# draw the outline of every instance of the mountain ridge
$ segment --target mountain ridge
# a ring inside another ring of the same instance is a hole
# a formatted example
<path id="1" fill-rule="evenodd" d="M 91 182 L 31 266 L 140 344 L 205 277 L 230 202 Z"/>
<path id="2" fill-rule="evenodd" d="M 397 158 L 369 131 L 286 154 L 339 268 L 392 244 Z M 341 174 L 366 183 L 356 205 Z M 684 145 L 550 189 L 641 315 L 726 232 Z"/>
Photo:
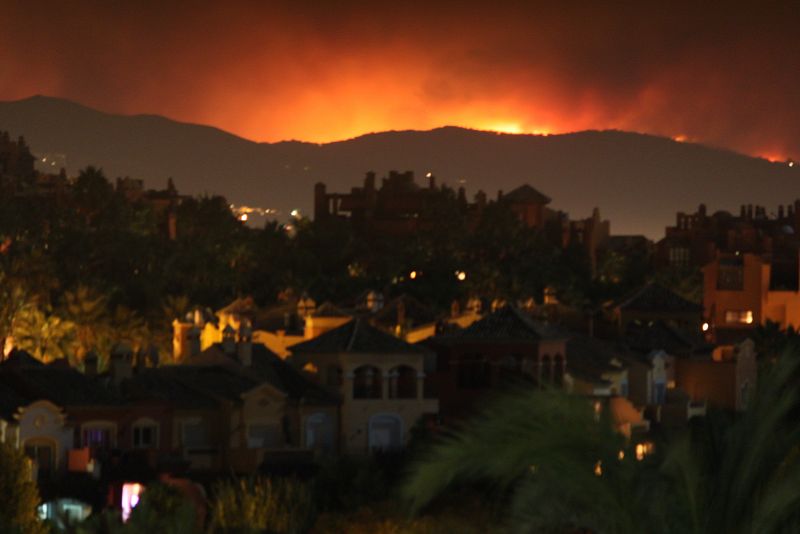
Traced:
<path id="1" fill-rule="evenodd" d="M 482 189 L 492 198 L 496 192 L 529 183 L 553 198 L 552 207 L 568 211 L 573 218 L 586 217 L 596 205 L 609 220 L 614 234 L 644 234 L 657 239 L 678 211 L 693 211 L 699 203 L 734 212 L 742 203 L 765 204 L 769 210 L 800 197 L 800 169 L 724 149 L 647 134 L 617 130 L 594 130 L 548 135 L 502 133 L 447 126 L 426 130 L 400 130 L 368 133 L 351 139 L 322 143 L 291 140 L 268 143 L 252 141 L 212 126 L 186 123 L 151 114 L 122 115 L 103 112 L 71 101 L 41 95 L 15 101 L 0 102 L 0 129 L 25 137 L 35 154 L 65 154 L 70 175 L 89 164 L 102 167 L 110 178 L 127 175 L 144 179 L 148 187 L 162 187 L 171 176 L 180 190 L 192 194 L 221 193 L 235 203 L 277 208 L 285 214 L 296 207 L 309 214 L 313 203 L 313 184 L 322 180 L 330 191 L 346 192 L 362 183 L 365 171 L 414 170 L 419 177 L 432 170 L 439 180 L 453 186 L 464 184 L 470 196 Z"/>

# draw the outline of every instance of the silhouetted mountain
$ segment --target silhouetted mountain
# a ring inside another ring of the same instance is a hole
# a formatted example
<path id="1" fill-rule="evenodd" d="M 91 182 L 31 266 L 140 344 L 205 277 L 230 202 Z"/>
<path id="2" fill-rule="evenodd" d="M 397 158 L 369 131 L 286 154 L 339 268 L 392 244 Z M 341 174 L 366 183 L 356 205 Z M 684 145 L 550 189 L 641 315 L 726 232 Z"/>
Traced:
<path id="1" fill-rule="evenodd" d="M 573 217 L 586 217 L 596 205 L 611 222 L 614 234 L 641 233 L 658 238 L 678 210 L 692 211 L 703 201 L 711 212 L 720 209 L 736 211 L 741 203 L 764 204 L 769 210 L 800 197 L 800 168 L 700 145 L 648 135 L 616 131 L 591 131 L 548 136 L 498 134 L 451 127 L 425 131 L 395 131 L 364 135 L 354 139 L 320 145 L 300 142 L 256 143 L 208 126 L 181 123 L 151 115 L 123 116 L 104 113 L 64 100 L 39 96 L 12 102 L 0 102 L 0 130 L 9 130 L 12 135 L 24 135 L 35 154 L 65 154 L 70 175 L 90 164 L 102 167 L 110 178 L 125 175 L 144 179 L 149 187 L 162 187 L 170 175 L 183 193 L 222 193 L 233 202 L 280 209 L 284 214 L 296 206 L 310 214 L 313 200 L 313 183 L 324 180 L 331 191 L 347 191 L 362 184 L 364 172 L 374 169 L 380 177 L 391 169 L 416 171 L 420 185 L 426 183 L 425 173 L 432 170 L 439 181 L 457 187 L 462 179 L 470 196 L 482 188 L 492 199 L 499 189 L 507 191 L 527 182 L 552 198 L 552 207 L 565 210 Z"/>

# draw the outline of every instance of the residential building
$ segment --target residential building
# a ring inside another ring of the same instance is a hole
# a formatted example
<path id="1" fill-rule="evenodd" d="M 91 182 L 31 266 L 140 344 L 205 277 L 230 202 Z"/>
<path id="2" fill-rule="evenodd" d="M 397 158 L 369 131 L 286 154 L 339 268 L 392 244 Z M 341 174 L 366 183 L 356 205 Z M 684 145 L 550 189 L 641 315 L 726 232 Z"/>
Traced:
<path id="1" fill-rule="evenodd" d="M 706 206 L 702 203 L 694 214 L 677 213 L 675 225 L 666 228 L 664 238 L 656 244 L 656 257 L 658 264 L 676 267 L 702 267 L 715 260 L 718 254 L 748 253 L 757 254 L 781 254 L 791 253 L 797 250 L 800 233 L 800 200 L 796 200 L 793 204 L 780 205 L 770 213 L 764 206 L 742 205 L 738 216 L 726 211 L 718 211 L 709 215 Z"/>
<path id="2" fill-rule="evenodd" d="M 420 346 L 410 344 L 370 325 L 365 319 L 358 318 L 312 339 L 290 347 L 291 362 L 341 397 L 341 451 L 348 453 L 364 453 L 375 450 L 399 449 L 407 443 L 413 427 L 426 417 L 432 417 L 439 413 L 439 400 L 430 396 L 426 384 L 426 359 L 431 356 L 428 350 Z"/>
<path id="3" fill-rule="evenodd" d="M 436 362 L 430 374 L 430 381 L 439 398 L 441 415 L 446 419 L 457 418 L 474 412 L 491 392 L 502 391 L 511 382 L 527 381 L 533 384 L 549 383 L 562 385 L 567 371 L 566 346 L 567 335 L 547 324 L 533 320 L 530 316 L 513 306 L 504 306 L 465 328 L 427 339 L 424 344 L 436 352 Z"/>
<path id="4" fill-rule="evenodd" d="M 751 335 L 754 328 L 769 321 L 776 322 L 783 330 L 789 326 L 800 328 L 800 288 L 798 284 L 798 254 L 787 257 L 780 257 L 750 253 L 729 254 L 719 254 L 703 268 L 704 280 L 704 305 L 709 325 L 709 338 L 719 344 L 731 344 L 739 342 Z"/>
<path id="5" fill-rule="evenodd" d="M 662 321 L 689 332 L 701 332 L 703 327 L 703 306 L 697 303 L 689 301 L 676 293 L 656 283 L 649 283 L 623 299 L 612 307 L 611 313 L 619 334 L 623 334 L 630 323 L 643 324 L 648 324 L 658 321 Z"/>

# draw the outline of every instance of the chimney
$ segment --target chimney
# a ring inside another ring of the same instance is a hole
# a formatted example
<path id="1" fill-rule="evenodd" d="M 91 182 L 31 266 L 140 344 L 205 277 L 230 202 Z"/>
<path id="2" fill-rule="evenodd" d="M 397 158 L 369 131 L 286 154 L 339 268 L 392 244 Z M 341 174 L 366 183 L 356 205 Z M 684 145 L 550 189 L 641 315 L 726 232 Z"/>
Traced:
<path id="1" fill-rule="evenodd" d="M 427 175 L 427 176 L 429 180 L 429 188 L 430 190 L 434 190 L 436 186 L 436 178 L 430 171 Z"/>
<path id="2" fill-rule="evenodd" d="M 131 378 L 132 372 L 132 353 L 128 345 L 120 344 L 111 353 L 109 369 L 112 382 L 117 385 L 123 381 Z"/>
<path id="3" fill-rule="evenodd" d="M 785 215 L 784 212 L 784 207 L 783 205 L 779 205 L 778 208 L 778 218 L 779 220 L 783 220 Z"/>
<path id="4" fill-rule="evenodd" d="M 236 332 L 229 323 L 223 330 L 222 335 L 222 348 L 224 352 L 229 355 L 233 355 L 236 350 Z"/>
<path id="5" fill-rule="evenodd" d="M 705 204 L 700 204 L 698 209 L 698 213 L 700 217 L 701 220 L 706 218 L 707 213 L 707 209 Z"/>
<path id="6" fill-rule="evenodd" d="M 239 338 L 237 346 L 237 355 L 240 364 L 245 367 L 250 367 L 252 363 L 252 330 L 249 324 L 249 321 L 242 321 L 239 330 Z"/>
<path id="7" fill-rule="evenodd" d="M 315 221 L 326 219 L 329 214 L 329 204 L 326 189 L 326 185 L 320 182 L 315 184 L 314 189 L 314 217 Z"/>
<path id="8" fill-rule="evenodd" d="M 366 173 L 364 184 L 364 188 L 365 192 L 371 192 L 375 190 L 375 181 L 376 175 L 374 171 L 370 171 Z"/>
<path id="9" fill-rule="evenodd" d="M 475 202 L 480 206 L 485 206 L 487 201 L 487 198 L 486 193 L 481 190 L 480 190 L 476 193 L 475 198 Z"/>
<path id="10" fill-rule="evenodd" d="M 200 331 L 197 326 L 192 326 L 187 333 L 187 340 L 188 356 L 191 357 L 198 355 L 201 351 L 201 346 Z"/>
<path id="11" fill-rule="evenodd" d="M 753 218 L 753 205 L 751 204 L 750 203 L 747 207 L 747 218 L 748 220 L 752 220 Z"/>
<path id="12" fill-rule="evenodd" d="M 503 198 L 503 192 L 502 190 L 498 190 L 497 196 L 497 200 L 498 202 L 502 200 Z"/>

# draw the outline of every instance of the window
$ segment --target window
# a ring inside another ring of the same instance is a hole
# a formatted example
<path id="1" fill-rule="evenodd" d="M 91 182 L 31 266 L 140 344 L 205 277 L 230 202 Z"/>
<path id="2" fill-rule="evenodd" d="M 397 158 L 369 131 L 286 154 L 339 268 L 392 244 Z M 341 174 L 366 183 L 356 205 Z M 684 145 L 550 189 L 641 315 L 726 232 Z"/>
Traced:
<path id="1" fill-rule="evenodd" d="M 154 448 L 158 448 L 158 425 L 156 422 L 148 420 L 142 420 L 133 424 L 132 435 L 133 447 L 139 449 Z"/>
<path id="2" fill-rule="evenodd" d="M 669 262 L 671 266 L 678 267 L 685 267 L 689 265 L 690 255 L 689 249 L 685 247 L 670 247 L 669 250 Z"/>
<path id="3" fill-rule="evenodd" d="M 389 376 L 389 398 L 410 399 L 417 398 L 417 372 L 412 368 L 408 366 L 400 366 L 391 370 Z"/>
<path id="4" fill-rule="evenodd" d="M 307 448 L 318 449 L 325 451 L 332 451 L 334 447 L 334 427 L 333 420 L 327 414 L 319 412 L 312 415 L 306 419 L 305 428 L 305 444 Z"/>
<path id="5" fill-rule="evenodd" d="M 83 446 L 89 448 L 93 451 L 103 450 L 104 451 L 109 450 L 115 445 L 116 429 L 114 423 L 94 423 L 84 425 L 82 431 Z"/>
<path id="6" fill-rule="evenodd" d="M 53 472 L 55 460 L 54 445 L 52 441 L 44 439 L 33 439 L 25 441 L 25 453 L 29 458 L 35 462 L 38 470 L 38 477 L 40 480 L 49 478 Z"/>
<path id="7" fill-rule="evenodd" d="M 282 445 L 280 424 L 265 424 L 249 425 L 247 438 L 248 444 L 248 448 L 277 448 Z"/>
<path id="8" fill-rule="evenodd" d="M 371 451 L 380 450 L 395 450 L 401 448 L 403 444 L 402 420 L 396 414 L 382 414 L 371 417 L 369 423 L 369 447 Z"/>
<path id="9" fill-rule="evenodd" d="M 732 260 L 733 264 L 723 264 L 721 259 L 718 274 L 717 289 L 724 290 L 739 291 L 743 289 L 743 278 L 744 270 L 743 266 L 739 260 Z"/>
<path id="10" fill-rule="evenodd" d="M 752 310 L 727 310 L 725 313 L 725 322 L 731 324 L 753 324 L 753 314 Z"/>
<path id="11" fill-rule="evenodd" d="M 371 366 L 363 366 L 356 369 L 354 373 L 353 392 L 353 398 L 358 399 L 377 399 L 381 398 L 382 392 L 382 377 L 379 369 Z"/>
<path id="12" fill-rule="evenodd" d="M 204 449 L 209 448 L 210 444 L 208 429 L 206 423 L 200 420 L 192 420 L 190 421 L 184 421 L 181 426 L 182 445 L 187 449 Z"/>

